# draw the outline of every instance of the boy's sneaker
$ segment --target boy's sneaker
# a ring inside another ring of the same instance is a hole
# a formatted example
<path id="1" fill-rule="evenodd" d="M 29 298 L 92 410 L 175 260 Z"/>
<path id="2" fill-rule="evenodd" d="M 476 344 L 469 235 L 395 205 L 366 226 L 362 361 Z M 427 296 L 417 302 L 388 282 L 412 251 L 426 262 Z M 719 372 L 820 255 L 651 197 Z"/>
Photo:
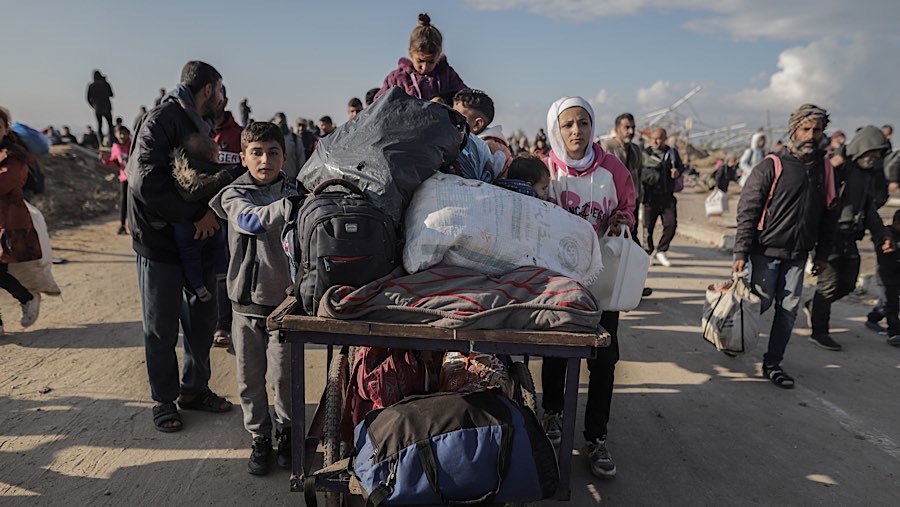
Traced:
<path id="1" fill-rule="evenodd" d="M 201 302 L 208 302 L 212 300 L 212 294 L 205 288 L 207 287 L 200 287 L 195 289 L 194 292 L 195 294 Z"/>
<path id="2" fill-rule="evenodd" d="M 22 316 L 20 322 L 21 326 L 26 328 L 32 325 L 38 319 L 41 299 L 41 294 L 32 292 L 32 299 L 25 303 L 21 304 Z"/>
<path id="3" fill-rule="evenodd" d="M 809 301 L 804 302 L 802 306 L 802 310 L 805 317 L 808 328 L 812 329 L 813 325 L 812 321 L 812 317 L 811 306 L 812 300 L 807 300 Z"/>
<path id="4" fill-rule="evenodd" d="M 542 426 L 548 438 L 553 446 L 559 446 L 561 437 L 562 414 L 557 412 L 549 412 L 545 411 L 542 420 Z"/>
<path id="5" fill-rule="evenodd" d="M 886 328 L 881 325 L 880 323 L 873 321 L 867 319 L 865 323 L 865 327 L 880 334 L 886 333 Z"/>
<path id="6" fill-rule="evenodd" d="M 836 351 L 842 351 L 842 346 L 837 342 L 828 334 L 823 335 L 812 335 L 809 337 L 809 341 L 814 344 L 818 346 L 827 350 Z"/>
<path id="7" fill-rule="evenodd" d="M 583 452 L 587 455 L 590 463 L 591 472 L 597 477 L 607 479 L 615 477 L 617 471 L 616 466 L 612 460 L 611 455 L 607 448 L 605 439 L 594 439 L 596 440 L 586 442 Z"/>
<path id="8" fill-rule="evenodd" d="M 291 442 L 291 427 L 284 427 L 281 431 L 276 433 L 277 444 L 276 457 L 276 462 L 278 466 L 285 469 L 290 468 L 292 463 Z"/>
<path id="9" fill-rule="evenodd" d="M 247 466 L 247 470 L 250 474 L 257 475 L 265 475 L 269 473 L 271 469 L 271 460 L 273 448 L 271 438 L 265 437 L 257 437 L 253 439 L 252 450 Z"/>
<path id="10" fill-rule="evenodd" d="M 900 347 L 900 334 L 896 335 L 894 335 L 887 339 L 887 343 L 893 346 L 897 346 Z M 0 325 L 0 331 L 2 331 L 2 325 Z"/>
<path id="11" fill-rule="evenodd" d="M 666 255 L 665 252 L 657 252 L 655 256 L 657 260 L 662 266 L 667 267 L 667 268 L 672 266 L 672 264 Z"/>

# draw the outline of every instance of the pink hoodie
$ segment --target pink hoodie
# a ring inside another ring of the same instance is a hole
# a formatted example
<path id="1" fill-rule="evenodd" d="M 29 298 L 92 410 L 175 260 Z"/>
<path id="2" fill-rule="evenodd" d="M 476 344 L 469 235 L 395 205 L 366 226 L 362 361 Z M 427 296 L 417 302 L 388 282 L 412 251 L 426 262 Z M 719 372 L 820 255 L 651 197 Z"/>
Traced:
<path id="1" fill-rule="evenodd" d="M 611 218 L 617 215 L 624 216 L 630 229 L 634 226 L 635 191 L 631 173 L 615 155 L 605 152 L 598 143 L 593 143 L 594 161 L 586 170 L 579 171 L 568 166 L 551 150 L 549 157 L 545 161 L 549 169 L 551 182 L 549 201 L 559 205 L 571 213 L 576 214 L 589 221 L 600 235 L 605 234 Z"/>
<path id="2" fill-rule="evenodd" d="M 119 173 L 118 180 L 121 182 L 126 182 L 127 178 L 125 170 L 131 145 L 130 139 L 126 146 L 121 145 L 117 143 L 113 143 L 113 144 L 109 158 L 101 158 L 102 163 L 110 167 L 119 168 Z"/>

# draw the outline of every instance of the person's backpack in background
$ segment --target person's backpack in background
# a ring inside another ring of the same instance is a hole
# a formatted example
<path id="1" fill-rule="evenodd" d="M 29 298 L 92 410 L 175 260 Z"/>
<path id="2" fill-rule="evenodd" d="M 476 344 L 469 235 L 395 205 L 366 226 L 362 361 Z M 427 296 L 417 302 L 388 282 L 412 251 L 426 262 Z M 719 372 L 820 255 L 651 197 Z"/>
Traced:
<path id="1" fill-rule="evenodd" d="M 293 226 L 294 256 L 298 249 L 300 258 L 295 276 L 294 294 L 302 303 L 307 315 L 316 315 L 318 304 L 325 290 L 335 285 L 361 286 L 388 274 L 400 265 L 402 248 L 398 238 L 398 226 L 385 212 L 375 206 L 357 186 L 340 178 L 321 182 L 307 198 L 298 211 Z M 324 191 L 332 186 L 342 187 L 348 191 Z"/>

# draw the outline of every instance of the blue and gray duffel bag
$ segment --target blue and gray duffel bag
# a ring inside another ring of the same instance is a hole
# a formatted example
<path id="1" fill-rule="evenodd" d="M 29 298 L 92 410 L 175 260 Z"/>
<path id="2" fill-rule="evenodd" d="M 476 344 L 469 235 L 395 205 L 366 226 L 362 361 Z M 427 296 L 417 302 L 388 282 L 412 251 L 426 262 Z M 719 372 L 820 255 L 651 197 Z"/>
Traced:
<path id="1" fill-rule="evenodd" d="M 392 406 L 371 412 L 355 429 L 354 442 L 356 453 L 352 469 L 367 501 L 374 505 L 448 504 L 475 504 L 495 502 L 530 502 L 553 497 L 559 483 L 557 456 L 533 412 L 492 391 L 482 391 L 468 394 L 446 393 L 409 397 Z"/>

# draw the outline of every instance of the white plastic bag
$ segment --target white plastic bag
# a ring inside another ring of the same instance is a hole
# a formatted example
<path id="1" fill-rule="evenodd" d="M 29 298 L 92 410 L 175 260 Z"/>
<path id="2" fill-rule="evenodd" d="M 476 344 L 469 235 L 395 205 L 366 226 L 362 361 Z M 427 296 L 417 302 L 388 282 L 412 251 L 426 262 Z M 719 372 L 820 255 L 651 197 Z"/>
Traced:
<path id="1" fill-rule="evenodd" d="M 758 344 L 760 321 L 760 298 L 752 292 L 744 277 L 740 274 L 735 274 L 731 280 L 712 284 L 707 287 L 701 324 L 703 338 L 714 345 L 718 350 L 735 355 L 752 351 Z"/>
<path id="2" fill-rule="evenodd" d="M 552 270 L 587 286 L 598 276 L 602 267 L 601 253 L 596 233 L 587 221 L 553 204 L 480 181 L 439 173 L 426 180 L 417 190 L 405 215 L 404 226 L 405 240 L 403 263 L 407 272 L 415 273 L 441 263 L 467 268 L 492 276 L 499 276 L 521 266 L 538 266 Z"/>
<path id="3" fill-rule="evenodd" d="M 31 261 L 11 263 L 8 265 L 9 273 L 15 277 L 25 288 L 32 292 L 38 292 L 48 295 L 58 296 L 62 293 L 52 274 L 52 253 L 47 226 L 42 213 L 35 207 L 26 201 L 25 203 L 30 213 L 34 228 L 38 234 L 42 253 L 41 259 Z"/>
<path id="4" fill-rule="evenodd" d="M 726 193 L 719 189 L 715 189 L 706 199 L 705 204 L 705 210 L 707 216 L 721 215 L 729 209 L 728 202 L 728 197 Z"/>
<path id="5" fill-rule="evenodd" d="M 597 300 L 599 308 L 605 311 L 630 311 L 637 307 L 640 302 L 650 264 L 650 257 L 638 244 L 633 241 L 627 228 L 622 227 L 622 234 L 615 236 L 605 236 L 600 239 L 601 254 L 604 261 L 604 268 L 600 275 L 589 288 Z"/>

